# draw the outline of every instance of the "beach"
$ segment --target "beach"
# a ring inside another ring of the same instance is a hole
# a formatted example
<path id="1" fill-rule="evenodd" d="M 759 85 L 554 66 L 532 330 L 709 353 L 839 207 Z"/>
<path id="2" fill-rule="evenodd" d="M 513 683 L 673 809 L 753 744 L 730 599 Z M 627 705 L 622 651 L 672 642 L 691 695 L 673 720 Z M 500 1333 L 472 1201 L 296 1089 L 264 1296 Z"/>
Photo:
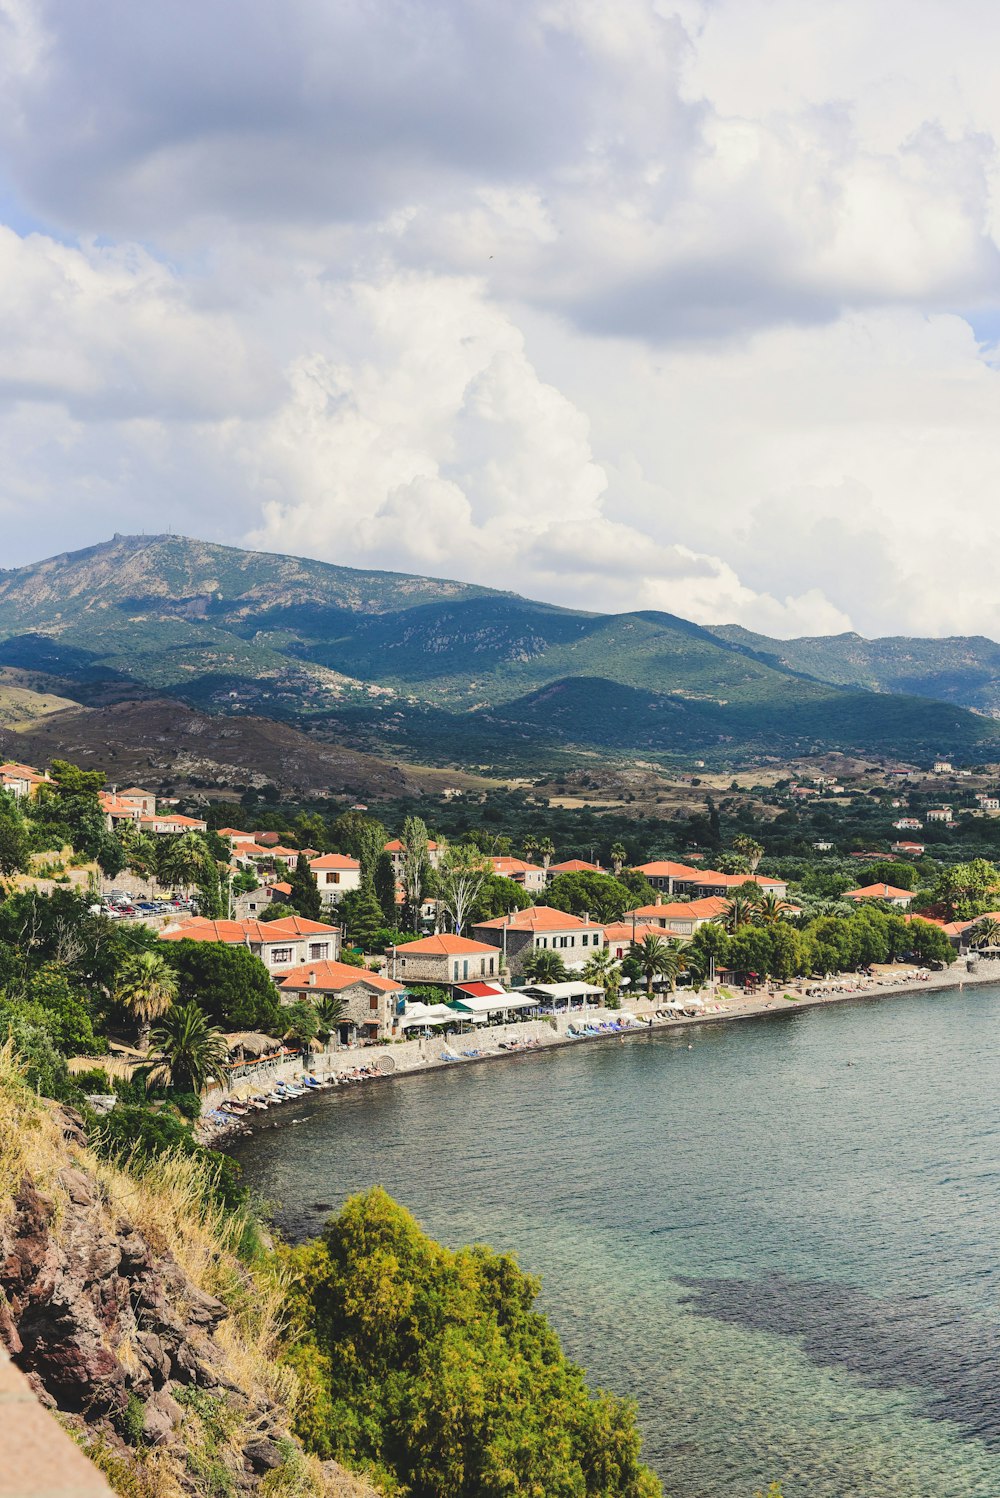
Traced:
<path id="1" fill-rule="evenodd" d="M 766 986 L 751 994 L 721 987 L 694 995 L 688 990 L 678 991 L 681 998 L 699 999 L 704 1006 L 695 1014 L 664 1016 L 662 1008 L 671 995 L 633 1000 L 621 1010 L 594 1008 L 501 1026 L 491 1026 L 460 1036 L 431 1036 L 410 1041 L 324 1051 L 313 1057 L 308 1073 L 328 1090 L 333 1087 L 373 1085 L 395 1078 L 510 1059 L 548 1049 L 597 1042 L 629 1041 L 653 1032 L 684 1030 L 789 1013 L 837 1004 L 879 1000 L 912 993 L 954 991 L 1000 981 L 1000 963 L 982 961 L 969 973 L 963 960 L 946 969 L 929 971 L 907 965 L 885 966 L 874 976 L 843 975 L 827 981 Z M 217 1095 L 197 1125 L 198 1136 L 207 1144 L 221 1144 L 231 1135 L 277 1125 L 318 1089 L 307 1089 L 244 1116 L 227 1115 Z M 229 1099 L 273 1095 L 276 1073 L 244 1078 L 224 1096 Z M 282 1076 L 290 1084 L 303 1075 L 301 1062 L 281 1067 Z M 585 1025 L 595 1033 L 579 1033 Z"/>

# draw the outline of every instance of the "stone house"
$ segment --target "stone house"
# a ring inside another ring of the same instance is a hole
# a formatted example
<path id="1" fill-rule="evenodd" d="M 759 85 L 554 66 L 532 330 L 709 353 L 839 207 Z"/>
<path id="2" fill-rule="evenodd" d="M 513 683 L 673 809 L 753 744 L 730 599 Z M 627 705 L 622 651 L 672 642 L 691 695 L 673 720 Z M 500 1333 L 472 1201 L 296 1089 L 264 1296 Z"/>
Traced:
<path id="1" fill-rule="evenodd" d="M 498 976 L 500 959 L 496 945 L 451 934 L 441 933 L 401 945 L 388 951 L 388 972 L 393 978 L 407 984 L 434 984 L 448 987 L 472 979 L 490 979 Z"/>
<path id="2" fill-rule="evenodd" d="M 352 1031 L 366 1039 L 385 1040 L 392 1038 L 406 989 L 404 985 L 376 973 L 335 961 L 321 961 L 300 965 L 283 976 L 278 984 L 284 1004 L 304 999 L 314 1003 L 319 996 L 332 995 L 342 1000 L 345 1010 L 345 1020 L 340 1030 L 342 1040 L 350 1040 Z"/>
<path id="3" fill-rule="evenodd" d="M 475 938 L 496 947 L 504 958 L 512 979 L 523 977 L 525 960 L 534 949 L 555 950 L 569 969 L 582 967 L 595 950 L 604 945 L 604 928 L 601 924 L 545 906 L 536 906 L 477 924 L 472 927 Z"/>

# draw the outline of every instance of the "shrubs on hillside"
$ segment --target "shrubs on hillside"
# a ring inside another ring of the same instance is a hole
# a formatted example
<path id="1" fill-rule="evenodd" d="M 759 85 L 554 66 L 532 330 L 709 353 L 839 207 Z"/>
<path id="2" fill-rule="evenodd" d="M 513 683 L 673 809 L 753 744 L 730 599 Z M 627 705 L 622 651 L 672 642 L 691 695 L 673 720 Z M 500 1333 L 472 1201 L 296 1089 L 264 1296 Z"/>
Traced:
<path id="1" fill-rule="evenodd" d="M 521 1271 L 513 1258 L 481 1246 L 452 1251 L 429 1238 L 408 1213 L 378 1188 L 351 1198 L 320 1239 L 283 1254 L 290 1279 L 291 1336 L 287 1357 L 303 1383 L 297 1428 L 308 1449 L 372 1471 L 402 1485 L 413 1498 L 505 1498 L 541 1494 L 551 1498 L 655 1498 L 661 1491 L 657 1479 L 639 1460 L 639 1440 L 632 1405 L 605 1393 L 590 1396 L 581 1370 L 564 1355 L 546 1317 L 534 1309 L 539 1282 Z"/>

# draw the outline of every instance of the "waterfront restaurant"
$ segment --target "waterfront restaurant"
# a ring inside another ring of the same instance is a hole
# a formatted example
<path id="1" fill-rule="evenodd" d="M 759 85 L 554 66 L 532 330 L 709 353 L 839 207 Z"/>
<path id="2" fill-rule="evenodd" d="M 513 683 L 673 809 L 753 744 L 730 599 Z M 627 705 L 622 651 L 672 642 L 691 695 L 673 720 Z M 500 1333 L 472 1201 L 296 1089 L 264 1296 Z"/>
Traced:
<path id="1" fill-rule="evenodd" d="M 519 992 L 515 993 L 505 991 L 500 984 L 478 983 L 469 983 L 455 987 L 450 1006 L 456 1013 L 476 1024 L 503 1024 L 531 1017 L 531 1011 L 539 1008 L 541 1000 Z"/>
<path id="2" fill-rule="evenodd" d="M 601 987 L 580 981 L 566 981 L 557 983 L 540 983 L 527 986 L 522 990 L 524 995 L 539 1000 L 543 1012 L 569 1012 L 575 1010 L 585 1011 L 589 1007 L 602 1007 L 606 995 Z"/>

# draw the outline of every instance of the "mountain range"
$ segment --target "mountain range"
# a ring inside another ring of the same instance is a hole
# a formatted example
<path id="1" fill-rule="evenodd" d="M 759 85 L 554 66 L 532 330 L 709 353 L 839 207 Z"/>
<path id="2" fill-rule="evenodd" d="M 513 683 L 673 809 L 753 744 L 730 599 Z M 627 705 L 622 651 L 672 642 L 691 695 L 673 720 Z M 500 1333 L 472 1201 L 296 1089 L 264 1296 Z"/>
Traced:
<path id="1" fill-rule="evenodd" d="M 82 713 L 99 711 L 123 734 L 130 704 L 179 701 L 200 715 L 277 720 L 299 735 L 394 759 L 505 769 L 555 762 L 570 752 L 641 755 L 667 761 L 696 754 L 715 763 L 834 749 L 920 760 L 940 754 L 983 760 L 1000 758 L 1000 646 L 986 638 L 865 640 L 857 634 L 779 642 L 733 626 L 705 628 L 663 611 L 605 615 L 562 608 L 463 582 L 352 568 L 166 536 L 127 536 L 0 574 L 0 667 L 9 685 L 50 694 L 45 739 L 69 732 Z M 52 713 L 52 697 L 77 704 Z"/>

